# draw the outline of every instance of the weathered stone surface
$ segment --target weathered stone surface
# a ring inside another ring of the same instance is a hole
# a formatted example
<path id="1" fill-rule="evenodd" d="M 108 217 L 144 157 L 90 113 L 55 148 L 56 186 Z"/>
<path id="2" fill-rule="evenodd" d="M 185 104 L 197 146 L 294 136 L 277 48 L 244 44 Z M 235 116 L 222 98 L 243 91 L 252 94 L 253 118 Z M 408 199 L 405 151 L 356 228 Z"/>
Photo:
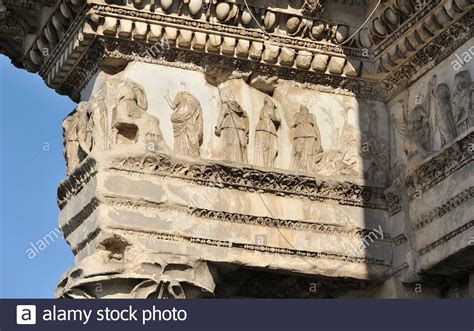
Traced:
<path id="1" fill-rule="evenodd" d="M 472 33 L 474 18 L 472 1 L 439 0 L 415 6 L 406 1 L 386 1 L 378 8 L 363 2 L 327 1 L 252 1 L 249 9 L 231 1 L 164 1 L 158 5 L 148 1 L 119 2 L 79 0 L 11 1 L 0 3 L 0 52 L 10 57 L 15 65 L 40 74 L 49 86 L 79 102 L 77 108 L 63 120 L 64 149 L 67 177 L 58 188 L 59 224 L 76 257 L 76 265 L 62 277 L 56 296 L 76 298 L 312 297 L 300 289 L 314 278 L 321 290 L 315 297 L 419 297 L 417 286 L 423 286 L 423 297 L 472 297 L 473 240 L 474 58 Z M 262 290 L 260 283 L 271 284 Z M 295 286 L 273 285 L 281 282 Z"/>

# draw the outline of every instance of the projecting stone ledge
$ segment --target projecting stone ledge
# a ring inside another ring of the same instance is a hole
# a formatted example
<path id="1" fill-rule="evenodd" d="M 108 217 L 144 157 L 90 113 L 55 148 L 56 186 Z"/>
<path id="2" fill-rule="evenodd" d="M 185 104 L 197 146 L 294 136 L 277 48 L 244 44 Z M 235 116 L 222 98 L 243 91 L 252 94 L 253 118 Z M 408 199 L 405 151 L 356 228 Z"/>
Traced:
<path id="1" fill-rule="evenodd" d="M 303 277 L 323 278 L 332 283 L 342 282 L 337 288 L 344 289 L 343 283 L 349 283 L 352 289 L 381 281 L 391 270 L 391 241 L 386 222 L 388 215 L 380 189 L 332 181 L 325 178 L 309 177 L 283 170 L 265 171 L 254 167 L 200 160 L 181 159 L 162 153 L 146 153 L 140 147 L 123 149 L 118 146 L 114 150 L 91 156 L 83 161 L 59 187 L 58 201 L 61 208 L 60 219 L 61 228 L 76 257 L 76 266 L 62 279 L 56 296 L 114 297 L 122 293 L 139 297 L 143 286 L 154 293 L 165 285 L 167 293 L 163 296 L 180 297 L 171 293 L 186 292 L 183 287 L 200 288 L 199 294 L 207 296 L 215 294 L 215 284 L 226 281 L 225 274 L 248 271 L 248 279 L 267 277 L 273 273 Z M 96 293 L 94 283 L 109 284 L 104 293 Z M 254 271 L 266 269 L 264 274 Z M 196 297 L 188 292 L 185 297 Z"/>

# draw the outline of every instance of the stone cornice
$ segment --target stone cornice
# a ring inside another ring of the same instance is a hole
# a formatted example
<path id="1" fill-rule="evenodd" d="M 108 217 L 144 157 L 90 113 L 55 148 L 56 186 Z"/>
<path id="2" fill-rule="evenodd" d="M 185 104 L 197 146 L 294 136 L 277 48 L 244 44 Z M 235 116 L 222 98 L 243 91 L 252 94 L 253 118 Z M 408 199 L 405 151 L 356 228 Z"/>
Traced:
<path id="1" fill-rule="evenodd" d="M 438 0 L 424 3 L 418 8 L 411 6 L 409 11 L 403 7 L 403 2 L 383 2 L 368 25 L 366 31 L 371 42 L 370 46 L 361 42 L 363 30 L 349 44 L 344 46 L 339 25 L 332 25 L 323 19 L 307 17 L 297 12 L 286 15 L 280 10 L 264 9 L 266 13 L 275 13 L 276 20 L 288 20 L 286 28 L 267 29 L 219 19 L 212 16 L 207 18 L 194 16 L 186 9 L 178 13 L 164 11 L 159 8 L 152 9 L 149 5 L 136 8 L 131 4 L 122 6 L 89 2 L 79 10 L 82 1 L 74 0 L 76 7 L 67 9 L 59 2 L 50 19 L 25 54 L 23 65 L 31 71 L 39 71 L 49 86 L 78 101 L 80 91 L 100 66 L 100 60 L 110 54 L 108 48 L 111 42 L 121 43 L 121 54 L 115 53 L 111 56 L 131 60 L 152 61 L 157 60 L 146 55 L 146 50 L 157 43 L 166 41 L 172 47 L 164 56 L 170 59 L 169 63 L 184 59 L 199 67 L 203 63 L 196 63 L 195 58 L 199 57 L 216 62 L 216 59 L 231 58 L 235 67 L 286 80 L 294 80 L 304 84 L 333 86 L 365 99 L 388 101 L 420 75 L 430 63 L 438 63 L 452 52 L 456 45 L 460 45 L 472 36 L 472 5 L 464 0 Z M 315 37 L 304 27 L 298 36 L 301 23 L 314 24 L 319 21 L 326 37 Z M 90 48 L 98 38 L 106 41 L 106 49 Z M 298 27 L 295 31 L 291 30 L 291 18 L 295 18 Z M 50 51 L 49 57 L 44 57 L 41 51 L 46 46 Z M 445 40 L 455 40 L 450 45 L 445 45 Z M 239 13 L 243 6 L 237 6 Z"/>
<path id="2" fill-rule="evenodd" d="M 0 14 L 0 27 L 12 24 L 12 19 L 20 22 L 23 26 L 24 32 L 14 38 L 18 47 L 14 55 L 8 48 L 3 50 L 1 49 L 8 46 L 8 40 L 4 37 L 0 30 L 0 51 L 11 57 L 14 63 L 32 72 L 37 72 L 41 66 L 54 52 L 77 15 L 81 12 L 85 0 L 66 0 L 34 1 L 18 1 L 10 0 L 5 3 L 6 12 Z M 11 20 L 7 22 L 4 20 Z"/>
<path id="3" fill-rule="evenodd" d="M 471 11 L 435 38 L 427 45 L 411 57 L 409 61 L 390 72 L 388 76 L 381 81 L 381 87 L 389 92 L 385 95 L 387 101 L 393 98 L 435 66 L 444 60 L 463 44 L 468 41 L 473 37 L 474 27 L 474 12 Z"/>

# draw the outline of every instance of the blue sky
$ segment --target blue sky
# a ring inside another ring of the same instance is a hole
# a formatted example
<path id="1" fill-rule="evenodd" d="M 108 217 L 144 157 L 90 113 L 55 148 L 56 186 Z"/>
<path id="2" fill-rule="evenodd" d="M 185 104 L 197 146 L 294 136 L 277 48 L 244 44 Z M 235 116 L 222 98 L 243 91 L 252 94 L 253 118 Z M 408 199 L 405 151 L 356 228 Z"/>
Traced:
<path id="1" fill-rule="evenodd" d="M 61 124 L 64 117 L 74 109 L 75 105 L 68 97 L 62 96 L 46 86 L 40 76 L 14 67 L 6 57 L 0 55 L 0 183 L 1 187 L 0 204 L 1 215 L 0 226 L 0 298 L 51 298 L 60 275 L 73 265 L 73 255 L 61 235 L 57 237 L 53 233 L 44 239 L 48 234 L 58 228 L 58 216 L 59 210 L 56 203 L 56 190 L 59 183 L 65 176 L 65 165 L 63 157 L 62 134 Z M 31 247 L 32 242 L 36 250 Z"/>

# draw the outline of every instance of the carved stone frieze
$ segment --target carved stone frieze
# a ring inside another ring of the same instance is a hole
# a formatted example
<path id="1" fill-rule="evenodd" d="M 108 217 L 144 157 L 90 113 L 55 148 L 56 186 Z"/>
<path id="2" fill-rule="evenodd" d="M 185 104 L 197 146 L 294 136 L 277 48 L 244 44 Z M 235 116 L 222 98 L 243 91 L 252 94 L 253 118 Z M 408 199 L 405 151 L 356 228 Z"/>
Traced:
<path id="1" fill-rule="evenodd" d="M 436 155 L 431 157 L 425 162 L 409 174 L 406 178 L 406 185 L 411 200 L 415 199 L 417 195 L 421 194 L 429 190 L 438 183 L 444 180 L 449 176 L 457 171 L 470 164 L 474 161 L 474 133 L 471 129 L 466 135 Z"/>
<path id="2" fill-rule="evenodd" d="M 437 219 L 448 213 L 463 204 L 470 201 L 474 196 L 474 187 L 470 187 L 450 199 L 444 203 L 441 204 L 437 207 L 432 210 L 421 215 L 418 219 L 413 222 L 415 230 L 419 230 L 425 227 L 432 222 Z"/>
<path id="3" fill-rule="evenodd" d="M 463 225 L 455 230 L 450 232 L 426 246 L 419 249 L 418 252 L 419 256 L 424 255 L 438 247 L 446 243 L 460 235 L 466 231 L 470 230 L 474 225 L 474 220 L 471 220 L 471 221 Z"/>
<path id="4" fill-rule="evenodd" d="M 380 82 L 381 86 L 389 92 L 383 97 L 387 102 L 422 76 L 428 71 L 444 60 L 463 44 L 473 37 L 474 29 L 474 12 L 470 11 L 459 20 L 441 33 L 433 38 L 429 44 L 415 53 L 408 62 L 391 71 L 388 76 Z"/>
<path id="5" fill-rule="evenodd" d="M 339 225 L 325 224 L 323 219 L 320 223 L 304 222 L 306 221 L 280 219 L 268 217 L 242 214 L 216 210 L 211 210 L 190 206 L 167 205 L 141 200 L 135 200 L 127 198 L 111 197 L 103 197 L 105 198 L 95 199 L 84 208 L 92 210 L 100 203 L 116 207 L 130 208 L 135 209 L 147 209 L 159 210 L 164 212 L 177 211 L 181 212 L 193 217 L 203 218 L 225 222 L 237 223 L 255 225 L 300 231 L 308 231 L 321 234 L 329 234 L 347 236 L 362 239 L 370 234 L 372 230 Z M 65 226 L 62 229 L 65 236 L 69 235 L 79 224 L 76 220 L 83 219 L 86 214 L 82 215 L 77 214 L 77 217 L 72 218 L 70 222 Z M 389 233 L 384 233 L 384 238 L 390 238 Z"/>
<path id="6" fill-rule="evenodd" d="M 294 196 L 315 201 L 333 200 L 342 205 L 347 205 L 386 210 L 386 204 L 383 195 L 383 190 L 372 187 L 366 187 L 347 182 L 335 182 L 328 180 L 282 172 L 264 171 L 252 168 L 232 166 L 218 163 L 211 163 L 202 161 L 193 163 L 187 163 L 164 154 L 150 154 L 137 157 L 115 159 L 110 167 L 112 170 L 154 174 L 196 183 L 202 185 L 237 189 L 241 190 L 266 192 L 278 195 Z"/>
<path id="7" fill-rule="evenodd" d="M 371 257 L 360 257 L 352 255 L 336 254 L 329 252 L 316 252 L 301 250 L 290 248 L 285 248 L 275 247 L 258 244 L 253 244 L 239 243 L 226 240 L 218 240 L 193 237 L 169 234 L 150 231 L 141 231 L 138 229 L 115 228 L 115 230 L 125 236 L 128 234 L 140 233 L 145 237 L 157 240 L 190 243 L 200 245 L 217 247 L 238 249 L 246 251 L 260 252 L 275 255 L 285 255 L 296 256 L 313 259 L 326 259 L 345 262 L 380 266 L 385 267 L 389 267 L 389 265 L 383 260 Z"/>

